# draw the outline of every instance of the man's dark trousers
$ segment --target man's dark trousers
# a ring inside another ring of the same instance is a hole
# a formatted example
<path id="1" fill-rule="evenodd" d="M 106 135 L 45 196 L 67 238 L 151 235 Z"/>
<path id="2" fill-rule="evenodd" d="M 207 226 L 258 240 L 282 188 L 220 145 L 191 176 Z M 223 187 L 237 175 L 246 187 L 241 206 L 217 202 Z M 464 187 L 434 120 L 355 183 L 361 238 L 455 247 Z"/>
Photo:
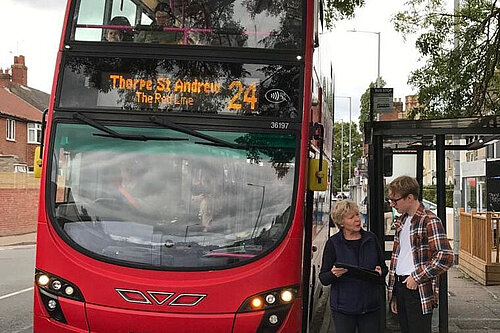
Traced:
<path id="1" fill-rule="evenodd" d="M 402 283 L 406 277 L 401 277 L 397 276 L 395 284 L 395 293 L 397 304 L 398 318 L 401 330 L 402 333 L 432 333 L 432 313 L 423 315 L 420 297 L 418 289 L 414 290 L 408 289 L 405 284 Z"/>

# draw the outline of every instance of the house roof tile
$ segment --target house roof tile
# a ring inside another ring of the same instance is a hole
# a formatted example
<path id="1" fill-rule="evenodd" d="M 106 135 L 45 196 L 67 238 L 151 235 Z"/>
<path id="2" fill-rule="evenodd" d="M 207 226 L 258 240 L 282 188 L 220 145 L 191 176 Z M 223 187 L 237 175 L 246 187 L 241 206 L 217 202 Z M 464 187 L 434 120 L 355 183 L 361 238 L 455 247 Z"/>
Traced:
<path id="1" fill-rule="evenodd" d="M 0 113 L 3 114 L 28 120 L 40 122 L 41 120 L 43 110 L 48 107 L 49 95 L 41 91 L 13 83 L 10 84 L 10 89 L 6 87 L 0 88 Z"/>

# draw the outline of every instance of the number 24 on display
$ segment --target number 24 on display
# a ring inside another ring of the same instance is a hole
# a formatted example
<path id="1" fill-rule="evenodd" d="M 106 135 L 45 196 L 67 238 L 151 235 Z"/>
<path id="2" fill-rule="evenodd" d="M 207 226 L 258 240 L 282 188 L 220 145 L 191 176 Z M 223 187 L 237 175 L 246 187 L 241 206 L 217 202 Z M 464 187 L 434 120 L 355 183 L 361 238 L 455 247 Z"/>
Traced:
<path id="1" fill-rule="evenodd" d="M 243 106 L 242 102 L 248 104 L 251 110 L 255 110 L 258 100 L 256 96 L 256 83 L 253 83 L 249 86 L 245 88 L 245 87 L 241 81 L 232 81 L 229 86 L 230 90 L 236 89 L 231 99 L 228 103 L 228 109 L 233 110 L 241 110 Z M 243 94 L 243 100 L 241 100 Z"/>

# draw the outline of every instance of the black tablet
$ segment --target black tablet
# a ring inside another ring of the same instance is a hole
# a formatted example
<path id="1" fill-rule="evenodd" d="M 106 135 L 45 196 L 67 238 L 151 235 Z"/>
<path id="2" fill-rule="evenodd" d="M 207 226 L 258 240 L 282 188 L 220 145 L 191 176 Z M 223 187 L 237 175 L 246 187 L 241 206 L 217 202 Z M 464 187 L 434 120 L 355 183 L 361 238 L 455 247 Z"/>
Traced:
<path id="1" fill-rule="evenodd" d="M 335 267 L 344 268 L 348 270 L 346 274 L 355 278 L 368 281 L 373 282 L 380 284 L 384 284 L 384 280 L 377 271 L 364 268 L 357 266 L 337 262 L 334 265 Z"/>

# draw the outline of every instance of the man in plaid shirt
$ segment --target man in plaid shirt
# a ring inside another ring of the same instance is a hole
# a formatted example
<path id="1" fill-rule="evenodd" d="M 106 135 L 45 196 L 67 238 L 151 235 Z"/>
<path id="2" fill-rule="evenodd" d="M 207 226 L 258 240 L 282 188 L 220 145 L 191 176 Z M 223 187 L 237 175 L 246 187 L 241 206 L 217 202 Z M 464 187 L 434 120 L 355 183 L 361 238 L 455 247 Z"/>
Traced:
<path id="1" fill-rule="evenodd" d="M 393 250 L 390 263 L 388 293 L 391 311 L 398 315 L 401 332 L 420 333 L 431 332 L 431 326 L 433 308 L 437 306 L 438 296 L 438 277 L 453 265 L 453 253 L 441 220 L 432 212 L 425 210 L 419 199 L 420 186 L 414 178 L 407 176 L 402 176 L 393 180 L 389 185 L 388 190 L 389 202 L 402 216 L 396 227 Z"/>

